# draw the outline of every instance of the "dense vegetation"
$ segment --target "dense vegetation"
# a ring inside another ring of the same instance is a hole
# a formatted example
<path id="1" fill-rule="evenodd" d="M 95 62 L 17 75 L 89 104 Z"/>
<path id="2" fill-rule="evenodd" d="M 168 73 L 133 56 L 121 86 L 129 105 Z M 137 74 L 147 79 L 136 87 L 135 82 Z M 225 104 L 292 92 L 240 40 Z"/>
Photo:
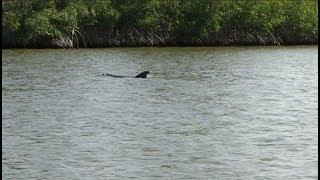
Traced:
<path id="1" fill-rule="evenodd" d="M 318 5 L 317 0 L 228 0 L 224 1 L 216 0 L 100 0 L 2 0 L 3 14 L 3 34 L 5 41 L 4 46 L 11 47 L 80 47 L 125 46 L 158 45 L 218 45 L 241 44 L 300 44 L 317 43 L 318 35 Z"/>

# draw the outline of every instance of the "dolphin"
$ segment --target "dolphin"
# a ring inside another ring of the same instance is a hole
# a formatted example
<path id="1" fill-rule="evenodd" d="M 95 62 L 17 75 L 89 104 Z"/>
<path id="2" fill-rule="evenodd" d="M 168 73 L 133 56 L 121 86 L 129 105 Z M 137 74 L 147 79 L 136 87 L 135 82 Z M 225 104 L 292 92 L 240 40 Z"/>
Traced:
<path id="1" fill-rule="evenodd" d="M 100 74 L 103 76 L 107 76 L 121 78 L 131 78 L 133 77 L 131 76 L 126 76 L 114 75 L 106 73 Z M 139 74 L 132 78 L 146 78 L 147 78 L 147 74 L 149 74 L 149 71 L 145 71 Z"/>

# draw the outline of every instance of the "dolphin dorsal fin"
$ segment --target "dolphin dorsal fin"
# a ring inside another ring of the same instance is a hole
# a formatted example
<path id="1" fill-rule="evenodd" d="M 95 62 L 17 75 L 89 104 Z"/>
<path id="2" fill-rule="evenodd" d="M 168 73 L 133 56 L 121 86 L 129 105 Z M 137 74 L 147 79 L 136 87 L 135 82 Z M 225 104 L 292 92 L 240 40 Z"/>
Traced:
<path id="1" fill-rule="evenodd" d="M 146 78 L 147 76 L 148 73 L 149 75 L 149 71 L 145 71 L 141 73 L 134 77 L 137 78 Z"/>

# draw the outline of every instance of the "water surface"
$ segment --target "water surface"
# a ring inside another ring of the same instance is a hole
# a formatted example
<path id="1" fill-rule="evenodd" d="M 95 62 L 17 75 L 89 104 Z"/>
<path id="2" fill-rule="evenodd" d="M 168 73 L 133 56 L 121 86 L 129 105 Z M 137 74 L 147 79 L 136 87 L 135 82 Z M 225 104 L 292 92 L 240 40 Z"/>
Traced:
<path id="1" fill-rule="evenodd" d="M 318 114 L 318 53 L 317 46 L 292 46 L 288 47 L 234 47 L 178 48 L 136 48 L 47 50 L 2 50 L 2 175 L 4 179 L 155 179 L 318 179 L 318 167 Z M 147 79 L 103 77 L 98 75 L 104 73 L 133 76 L 145 70 L 151 71 Z"/>

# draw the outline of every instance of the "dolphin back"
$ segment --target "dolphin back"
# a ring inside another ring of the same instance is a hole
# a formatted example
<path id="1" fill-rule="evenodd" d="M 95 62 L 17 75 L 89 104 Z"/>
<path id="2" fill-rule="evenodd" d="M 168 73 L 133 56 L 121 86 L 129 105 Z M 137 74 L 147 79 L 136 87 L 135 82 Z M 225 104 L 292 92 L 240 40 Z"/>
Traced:
<path id="1" fill-rule="evenodd" d="M 101 73 L 101 76 L 105 76 L 116 77 L 121 78 L 126 77 L 128 76 L 123 76 L 115 75 L 107 73 L 103 73 L 102 75 Z"/>
<path id="2" fill-rule="evenodd" d="M 100 75 L 103 76 L 107 76 L 120 78 L 131 77 L 131 78 L 134 76 L 125 76 L 115 75 L 107 73 L 103 73 L 103 74 Z M 148 73 L 149 75 L 149 71 L 145 71 L 141 73 L 134 77 L 135 78 L 146 78 L 147 76 Z"/>

